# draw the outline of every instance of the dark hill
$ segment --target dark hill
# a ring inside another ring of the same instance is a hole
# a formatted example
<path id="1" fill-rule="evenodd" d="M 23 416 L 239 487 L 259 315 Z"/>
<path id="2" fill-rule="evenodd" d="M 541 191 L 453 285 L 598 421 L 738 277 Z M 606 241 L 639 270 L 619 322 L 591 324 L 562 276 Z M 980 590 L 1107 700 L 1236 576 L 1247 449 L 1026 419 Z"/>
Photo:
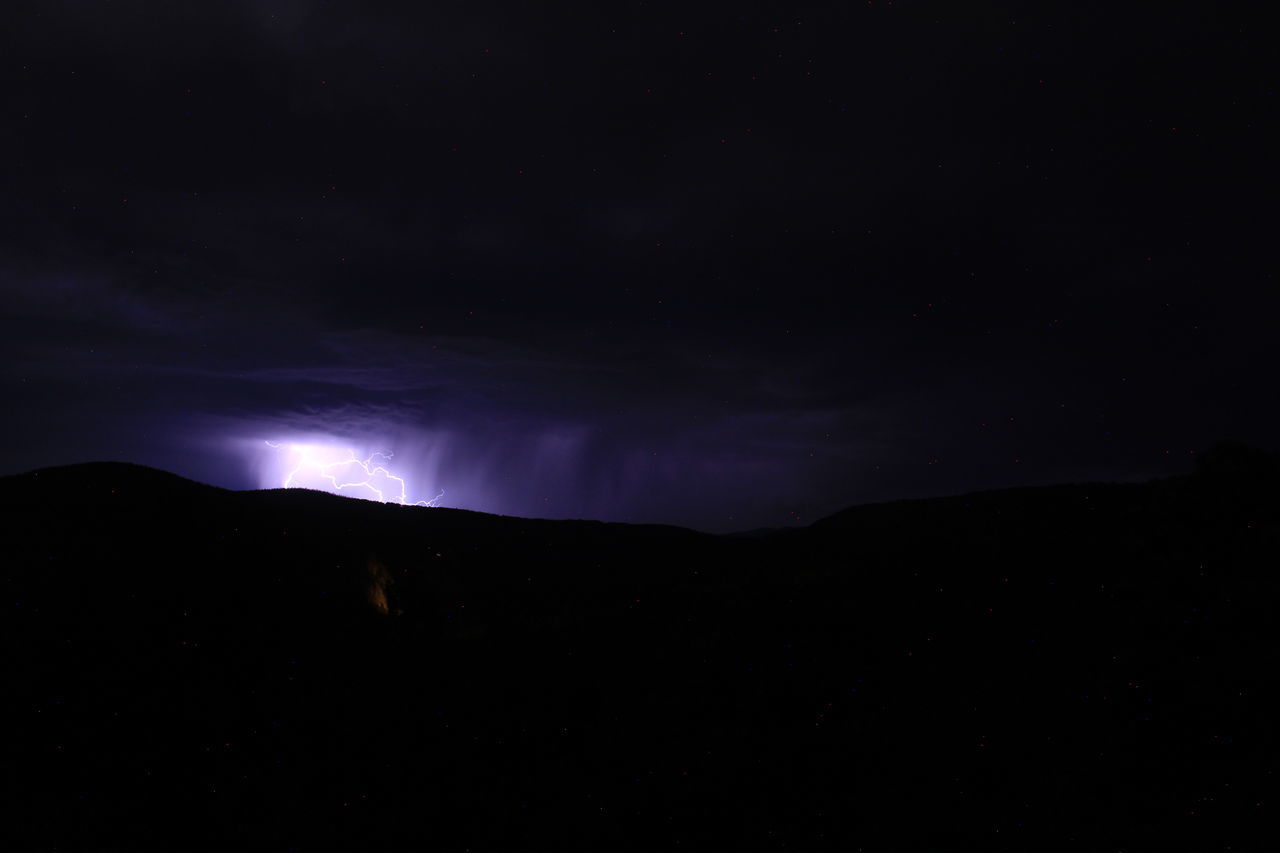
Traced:
<path id="1" fill-rule="evenodd" d="M 1138 485 L 1079 485 L 857 507 L 803 529 L 749 537 L 713 537 L 677 528 L 509 518 L 456 510 L 392 507 L 305 491 L 228 492 L 135 466 L 101 464 L 46 470 L 0 480 L 6 535 L 4 586 L 10 811 L 41 850 L 321 850 L 988 849 L 1241 849 L 1275 822 L 1277 478 L 1227 463 L 1192 476 Z"/>
<path id="2" fill-rule="evenodd" d="M 47 468 L 0 479 L 0 502 L 18 509 L 25 503 L 35 502 L 132 501 L 152 503 L 162 499 L 191 500 L 225 490 L 199 483 L 168 472 L 131 463 L 97 462 Z"/>

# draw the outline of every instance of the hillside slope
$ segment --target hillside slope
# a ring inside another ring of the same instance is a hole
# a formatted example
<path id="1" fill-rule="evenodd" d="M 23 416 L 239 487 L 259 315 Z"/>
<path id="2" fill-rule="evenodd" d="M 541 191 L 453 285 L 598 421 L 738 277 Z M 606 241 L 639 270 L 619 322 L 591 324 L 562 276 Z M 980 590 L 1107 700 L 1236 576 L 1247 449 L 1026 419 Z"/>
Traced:
<path id="1" fill-rule="evenodd" d="M 0 503 L 9 533 L 4 573 L 7 707 L 19 722 L 5 739 L 14 805 L 41 849 L 406 849 L 410 843 L 445 850 L 851 849 L 1223 849 L 1275 821 L 1278 509 L 1274 477 L 1223 471 L 1137 485 L 1100 484 L 1017 490 L 853 508 L 805 529 L 747 538 L 709 536 L 677 528 L 516 519 L 455 510 L 387 506 L 304 491 L 226 492 L 139 467 L 100 463 L 0 479 Z"/>

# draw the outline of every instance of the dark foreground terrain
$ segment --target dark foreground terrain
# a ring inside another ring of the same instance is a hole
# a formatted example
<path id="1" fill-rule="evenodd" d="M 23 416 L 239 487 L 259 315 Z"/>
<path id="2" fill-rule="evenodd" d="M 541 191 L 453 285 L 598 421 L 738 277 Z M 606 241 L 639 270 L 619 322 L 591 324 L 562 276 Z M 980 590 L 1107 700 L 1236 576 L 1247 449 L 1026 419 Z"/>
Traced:
<path id="1" fill-rule="evenodd" d="M 1025 489 L 854 508 L 805 529 L 748 537 L 713 537 L 675 528 L 521 520 L 454 510 L 390 507 L 305 491 L 227 492 L 149 469 L 104 462 L 0 479 L 5 535 L 3 583 L 6 821 L 21 850 L 817 850 L 1269 850 L 1276 828 L 1278 479 L 1272 465 L 1226 465 L 1154 483 Z"/>

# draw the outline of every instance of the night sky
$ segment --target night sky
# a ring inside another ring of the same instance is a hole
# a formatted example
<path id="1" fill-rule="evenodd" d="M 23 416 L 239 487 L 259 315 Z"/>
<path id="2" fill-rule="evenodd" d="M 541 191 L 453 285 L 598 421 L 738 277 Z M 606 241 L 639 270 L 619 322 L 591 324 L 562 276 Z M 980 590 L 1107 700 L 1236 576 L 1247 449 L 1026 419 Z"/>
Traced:
<path id="1" fill-rule="evenodd" d="M 392 454 L 414 497 L 446 492 L 441 504 L 508 514 L 682 524 L 716 532 L 808 522 L 855 503 L 1066 481 L 1141 479 L 1189 470 L 1197 452 L 1228 437 L 1275 449 L 1277 340 L 1274 50 L 1258 4 L 1037 2 L 605 3 L 9 0 L 0 12 L 2 370 L 5 410 L 0 474 L 86 460 L 132 460 L 233 489 L 264 486 L 273 442 L 320 439 Z"/>

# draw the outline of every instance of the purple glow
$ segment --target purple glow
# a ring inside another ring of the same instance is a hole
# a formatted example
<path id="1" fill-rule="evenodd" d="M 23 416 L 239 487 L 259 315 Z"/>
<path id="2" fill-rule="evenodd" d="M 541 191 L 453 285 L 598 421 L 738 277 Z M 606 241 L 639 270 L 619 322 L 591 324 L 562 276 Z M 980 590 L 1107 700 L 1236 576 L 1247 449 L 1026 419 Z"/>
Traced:
<path id="1" fill-rule="evenodd" d="M 443 490 L 428 500 L 411 500 L 413 493 L 404 478 L 390 471 L 394 454 L 378 450 L 363 456 L 348 446 L 316 440 L 287 442 L 264 442 L 274 453 L 264 457 L 265 463 L 259 468 L 263 488 L 306 488 L 385 503 L 422 506 L 437 506 L 444 494 Z"/>

